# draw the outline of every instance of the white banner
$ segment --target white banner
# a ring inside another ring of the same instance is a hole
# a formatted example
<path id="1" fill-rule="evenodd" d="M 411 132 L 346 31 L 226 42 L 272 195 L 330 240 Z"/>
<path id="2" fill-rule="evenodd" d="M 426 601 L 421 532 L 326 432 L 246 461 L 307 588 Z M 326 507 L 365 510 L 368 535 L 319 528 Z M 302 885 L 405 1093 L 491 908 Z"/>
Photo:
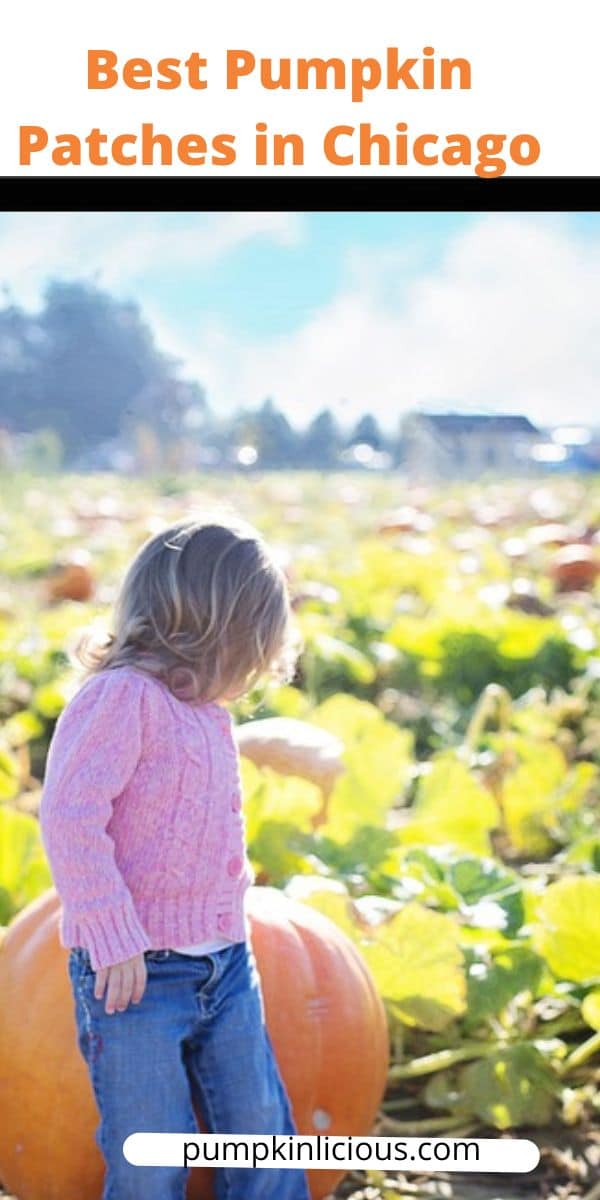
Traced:
<path id="1" fill-rule="evenodd" d="M 218 1167 L 331 1169 L 336 1167 L 377 1169 L 381 1167 L 405 1171 L 461 1171 L 511 1173 L 528 1173 L 538 1165 L 540 1154 L 536 1144 L 526 1139 L 438 1139 L 312 1135 L 278 1135 L 244 1136 L 236 1134 L 174 1134 L 141 1132 L 129 1136 L 122 1145 L 126 1160 L 137 1166 L 159 1166 Z"/>
<path id="2" fill-rule="evenodd" d="M 496 0 L 484 5 L 465 0 L 390 5 L 388 0 L 373 0 L 367 5 L 305 0 L 301 21 L 291 20 L 289 8 L 272 0 L 216 6 L 113 0 L 82 5 L 71 0 L 24 0 L 4 7 L 0 45 L 0 175 L 152 175 L 227 176 L 345 175 L 478 177 L 600 174 L 600 140 L 597 136 L 598 74 L 596 67 L 595 8 L 588 1 Z"/>

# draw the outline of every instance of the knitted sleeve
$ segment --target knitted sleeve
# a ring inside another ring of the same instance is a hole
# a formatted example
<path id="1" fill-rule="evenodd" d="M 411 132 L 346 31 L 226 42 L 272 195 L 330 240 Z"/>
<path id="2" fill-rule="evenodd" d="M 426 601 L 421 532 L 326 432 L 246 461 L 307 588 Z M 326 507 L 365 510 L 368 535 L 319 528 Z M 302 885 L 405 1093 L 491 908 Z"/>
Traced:
<path id="1" fill-rule="evenodd" d="M 112 669 L 91 677 L 64 709 L 56 725 L 48 755 L 40 808 L 41 834 L 55 884 L 62 903 L 61 933 L 64 946 L 80 945 L 88 950 L 94 970 L 131 958 L 152 945 L 139 920 L 131 896 L 115 861 L 115 846 L 107 830 L 115 802 L 133 774 L 142 751 L 142 700 L 145 682 L 140 674 L 124 669 Z"/>

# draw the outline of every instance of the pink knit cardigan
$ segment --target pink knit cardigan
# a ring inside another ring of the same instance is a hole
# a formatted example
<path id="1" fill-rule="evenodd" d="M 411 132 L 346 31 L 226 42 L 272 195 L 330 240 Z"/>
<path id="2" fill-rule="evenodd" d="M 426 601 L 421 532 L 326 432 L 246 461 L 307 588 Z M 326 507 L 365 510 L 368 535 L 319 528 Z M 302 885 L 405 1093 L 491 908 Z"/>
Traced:
<path id="1" fill-rule="evenodd" d="M 88 950 L 94 970 L 129 958 L 142 951 L 189 944 L 223 936 L 238 941 L 249 935 L 243 897 L 254 876 L 246 854 L 238 754 L 228 710 L 215 703 L 192 704 L 177 700 L 165 685 L 139 669 L 123 666 L 106 670 L 88 679 L 60 715 L 49 749 L 40 810 L 41 834 L 62 906 L 60 936 L 63 947 L 82 946 Z"/>

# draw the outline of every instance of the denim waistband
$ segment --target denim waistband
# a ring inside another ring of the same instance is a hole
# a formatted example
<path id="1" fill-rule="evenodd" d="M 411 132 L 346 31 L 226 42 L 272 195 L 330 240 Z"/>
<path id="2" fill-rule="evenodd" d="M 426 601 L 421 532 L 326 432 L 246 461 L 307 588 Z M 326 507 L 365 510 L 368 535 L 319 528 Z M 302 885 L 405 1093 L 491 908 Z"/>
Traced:
<path id="1" fill-rule="evenodd" d="M 179 963 L 193 964 L 208 959 L 213 960 L 216 969 L 217 963 L 222 967 L 233 951 L 248 944 L 244 941 L 238 941 L 224 947 L 198 955 L 185 954 L 170 948 L 151 949 L 144 952 L 144 960 L 154 962 L 165 962 L 175 960 Z M 70 948 L 70 956 L 92 971 L 90 952 L 86 948 L 79 946 Z"/>

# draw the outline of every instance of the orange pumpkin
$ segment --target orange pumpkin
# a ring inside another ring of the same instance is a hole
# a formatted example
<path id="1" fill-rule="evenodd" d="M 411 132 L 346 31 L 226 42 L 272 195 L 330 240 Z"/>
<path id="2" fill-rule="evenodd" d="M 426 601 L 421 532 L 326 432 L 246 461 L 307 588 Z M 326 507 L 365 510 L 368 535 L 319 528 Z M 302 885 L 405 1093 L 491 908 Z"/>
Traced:
<path id="1" fill-rule="evenodd" d="M 88 601 L 94 593 L 94 580 L 88 562 L 89 556 L 84 552 L 74 552 L 69 559 L 56 564 L 46 580 L 46 597 L 49 602 L 55 602 L 67 599 L 80 602 Z"/>
<path id="2" fill-rule="evenodd" d="M 593 547 L 578 543 L 567 545 L 555 552 L 550 562 L 549 569 L 558 591 L 565 591 L 584 590 L 592 588 L 600 573 L 600 559 Z"/>
<path id="3" fill-rule="evenodd" d="M 87 1068 L 77 1046 L 72 996 L 67 971 L 67 952 L 59 943 L 60 902 L 53 888 L 23 910 L 8 928 L 0 949 L 0 1174 L 2 1186 L 21 1200 L 98 1200 L 102 1191 L 103 1162 L 94 1137 L 99 1118 Z M 388 1036 L 384 1010 L 366 965 L 346 936 L 323 915 L 271 888 L 250 888 L 247 903 L 252 942 L 262 980 L 267 1022 L 280 1069 L 289 1093 L 298 1130 L 301 1134 L 366 1135 L 371 1131 L 385 1087 L 388 1063 Z M 208 1200 L 212 1195 L 212 1173 L 197 1167 L 190 1172 L 187 1200 Z M 320 1170 L 309 1172 L 312 1200 L 324 1197 L 344 1175 L 344 1171 Z"/>

